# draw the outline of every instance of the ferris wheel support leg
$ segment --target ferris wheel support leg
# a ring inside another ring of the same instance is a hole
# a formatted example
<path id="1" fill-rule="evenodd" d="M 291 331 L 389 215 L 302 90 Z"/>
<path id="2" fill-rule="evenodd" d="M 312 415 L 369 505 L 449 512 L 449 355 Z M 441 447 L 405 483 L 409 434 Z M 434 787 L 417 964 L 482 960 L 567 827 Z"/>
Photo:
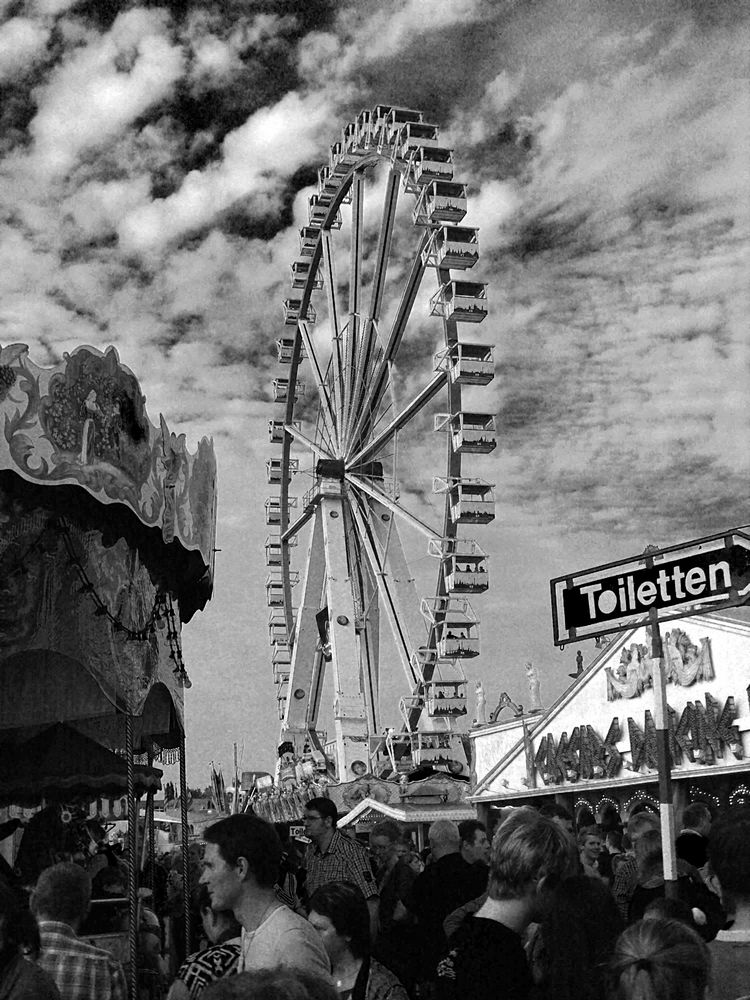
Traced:
<path id="1" fill-rule="evenodd" d="M 327 571 L 326 585 L 329 614 L 329 633 L 335 690 L 334 715 L 338 781 L 347 781 L 356 777 L 350 766 L 357 760 L 367 760 L 367 714 L 360 683 L 360 668 L 355 627 L 356 615 L 346 551 L 345 527 L 341 482 L 334 480 L 321 480 L 321 511 Z"/>
<path id="2" fill-rule="evenodd" d="M 289 693 L 281 734 L 282 740 L 296 734 L 295 747 L 299 739 L 303 744 L 309 729 L 314 729 L 317 722 L 317 703 L 313 696 L 315 690 L 316 652 L 320 639 L 316 616 L 320 610 L 325 574 L 325 563 L 320 506 L 315 511 L 306 570 L 294 634 L 294 644 L 289 681 Z M 303 693 L 302 698 L 297 695 L 298 691 Z"/>

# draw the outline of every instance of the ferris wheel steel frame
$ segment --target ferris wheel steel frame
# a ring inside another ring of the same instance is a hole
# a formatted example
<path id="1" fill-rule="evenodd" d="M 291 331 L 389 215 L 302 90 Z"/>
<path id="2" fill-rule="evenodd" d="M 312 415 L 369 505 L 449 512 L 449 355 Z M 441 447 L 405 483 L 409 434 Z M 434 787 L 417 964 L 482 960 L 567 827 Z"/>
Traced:
<path id="1" fill-rule="evenodd" d="M 326 663 L 332 664 L 335 687 L 334 719 L 337 778 L 346 781 L 354 759 L 370 760 L 370 742 L 384 732 L 380 716 L 379 634 L 381 611 L 387 619 L 411 695 L 404 714 L 407 730 L 417 731 L 425 712 L 424 690 L 434 674 L 441 623 L 450 598 L 443 563 L 439 564 L 433 614 L 427 624 L 419 614 L 420 602 L 394 518 L 428 537 L 433 551 L 445 552 L 458 536 L 459 519 L 452 515 L 450 489 L 446 487 L 442 531 L 435 529 L 404 508 L 386 488 L 384 476 L 367 475 L 368 464 L 383 458 L 384 449 L 393 446 L 393 481 L 397 482 L 397 436 L 437 394 L 446 389 L 449 420 L 461 413 L 462 385 L 443 364 L 402 408 L 396 406 L 392 372 L 427 268 L 436 270 L 438 296 L 454 282 L 450 268 L 430 258 L 437 229 L 453 229 L 443 220 L 416 220 L 427 186 L 414 179 L 414 161 L 427 148 L 403 143 L 423 122 L 421 112 L 380 107 L 364 113 L 343 131 L 344 140 L 331 148 L 330 168 L 321 170 L 317 196 L 311 197 L 311 223 L 302 230 L 306 251 L 295 262 L 306 275 L 299 298 L 285 303 L 287 332 L 293 326 L 281 444 L 279 533 L 283 615 L 290 657 L 284 704 L 282 738 L 302 738 L 321 751 L 317 728 Z M 412 222 L 418 237 L 391 325 L 383 337 L 382 316 L 401 185 L 418 199 Z M 366 175 L 385 160 L 390 161 L 369 287 L 369 305 L 365 312 L 365 208 Z M 290 520 L 293 444 L 313 455 L 315 487 L 296 520 Z M 295 416 L 299 368 L 304 359 L 311 365 L 319 403 L 314 437 L 304 432 Z M 340 208 L 345 202 L 351 205 L 348 265 L 348 302 L 339 301 L 335 231 L 341 227 Z M 330 358 L 324 366 L 310 328 L 314 322 L 313 297 L 323 286 L 331 335 Z M 296 614 L 292 599 L 291 548 L 311 521 L 309 550 Z M 462 455 L 448 427 L 444 484 L 462 484 Z M 449 353 L 460 344 L 457 318 L 442 308 L 444 349 Z M 327 643 L 322 642 L 319 615 L 327 610 Z"/>

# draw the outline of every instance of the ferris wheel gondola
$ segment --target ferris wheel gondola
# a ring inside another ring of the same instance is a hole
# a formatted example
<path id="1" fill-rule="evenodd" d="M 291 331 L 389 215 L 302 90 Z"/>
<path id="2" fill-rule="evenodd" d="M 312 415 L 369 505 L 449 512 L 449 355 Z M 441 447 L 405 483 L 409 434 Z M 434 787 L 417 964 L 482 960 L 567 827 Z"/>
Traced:
<path id="1" fill-rule="evenodd" d="M 475 395 L 494 378 L 493 347 L 475 338 L 459 337 L 461 326 L 483 322 L 488 310 L 486 283 L 467 277 L 479 259 L 478 229 L 463 224 L 467 209 L 467 185 L 454 179 L 454 152 L 441 144 L 438 128 L 415 110 L 380 105 L 347 124 L 318 175 L 318 190 L 309 198 L 309 221 L 300 231 L 300 253 L 291 266 L 291 294 L 284 302 L 284 330 L 276 345 L 283 373 L 273 381 L 273 399 L 284 411 L 269 423 L 269 439 L 281 449 L 267 464 L 268 482 L 279 489 L 266 500 L 269 630 L 283 741 L 293 744 L 298 754 L 329 752 L 332 775 L 345 782 L 365 770 L 383 774 L 437 760 L 450 763 L 453 773 L 469 773 L 457 723 L 466 713 L 466 681 L 460 661 L 479 653 L 479 625 L 468 597 L 489 587 L 488 557 L 475 538 L 461 536 L 466 527 L 485 524 L 494 517 L 493 484 L 463 470 L 465 455 L 476 461 L 496 448 L 494 415 L 461 405 L 465 386 Z M 448 439 L 444 470 L 432 470 L 432 492 L 443 498 L 443 525 L 430 525 L 401 498 L 399 480 L 410 444 L 422 432 L 427 414 Z M 434 595 L 418 594 L 400 529 L 422 533 L 439 565 Z M 382 661 L 393 656 L 401 663 L 408 688 L 400 704 L 404 727 L 400 734 L 381 715 Z M 325 748 L 318 729 L 324 675 L 334 674 L 334 740 Z M 388 622 L 395 654 L 384 654 L 380 634 L 381 618 Z M 291 487 L 304 472 L 308 462 L 312 485 L 301 497 Z M 420 374 L 413 355 L 420 352 L 427 360 Z M 427 290 L 426 272 L 434 272 L 435 284 Z M 419 348 L 431 336 L 433 351 Z"/>

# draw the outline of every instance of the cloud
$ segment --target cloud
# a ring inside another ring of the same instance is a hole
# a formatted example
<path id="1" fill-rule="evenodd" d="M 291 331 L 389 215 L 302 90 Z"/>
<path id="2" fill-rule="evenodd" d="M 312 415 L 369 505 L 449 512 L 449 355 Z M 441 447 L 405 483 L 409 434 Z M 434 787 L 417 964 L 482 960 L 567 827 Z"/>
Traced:
<path id="1" fill-rule="evenodd" d="M 28 127 L 34 141 L 34 168 L 45 175 L 63 175 L 73 167 L 81 154 L 92 148 L 104 146 L 145 111 L 168 95 L 182 72 L 183 58 L 179 48 L 171 44 L 167 34 L 167 19 L 163 12 L 134 9 L 118 15 L 109 32 L 103 35 L 90 34 L 83 46 L 72 49 L 35 94 L 40 109 Z"/>
<path id="2" fill-rule="evenodd" d="M 14 17 L 0 26 L 0 81 L 28 69 L 30 65 L 43 57 L 50 34 L 50 28 L 32 19 L 23 17 Z"/>
<path id="3" fill-rule="evenodd" d="M 328 119 L 328 107 L 320 94 L 300 95 L 292 91 L 274 106 L 257 111 L 244 125 L 227 135 L 222 145 L 222 157 L 219 163 L 188 174 L 175 194 L 143 206 L 124 220 L 120 228 L 120 238 L 124 248 L 137 251 L 154 249 L 186 233 L 204 228 L 240 200 L 245 199 L 245 210 L 251 215 L 269 214 L 278 211 L 286 182 L 299 167 L 322 158 Z"/>

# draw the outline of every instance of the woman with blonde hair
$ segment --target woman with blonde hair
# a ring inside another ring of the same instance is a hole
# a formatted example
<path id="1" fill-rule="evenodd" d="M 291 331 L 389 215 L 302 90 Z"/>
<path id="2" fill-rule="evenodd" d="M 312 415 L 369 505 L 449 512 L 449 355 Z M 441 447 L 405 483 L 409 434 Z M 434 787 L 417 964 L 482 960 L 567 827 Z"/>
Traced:
<path id="1" fill-rule="evenodd" d="M 640 920 L 627 928 L 618 939 L 610 966 L 610 1000 L 708 1000 L 711 975 L 711 959 L 707 946 L 698 934 L 680 920 L 659 918 Z"/>

